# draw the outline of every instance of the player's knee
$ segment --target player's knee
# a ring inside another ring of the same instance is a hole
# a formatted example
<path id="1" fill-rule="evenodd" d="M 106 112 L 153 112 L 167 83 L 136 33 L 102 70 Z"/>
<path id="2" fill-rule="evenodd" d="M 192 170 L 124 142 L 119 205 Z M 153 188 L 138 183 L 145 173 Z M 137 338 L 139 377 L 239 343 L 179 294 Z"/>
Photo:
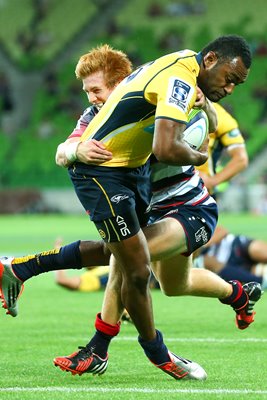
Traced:
<path id="1" fill-rule="evenodd" d="M 161 284 L 161 290 L 164 294 L 165 295 L 169 297 L 180 296 L 186 294 L 186 289 L 184 286 L 180 285 L 175 285 L 175 286 L 166 284 L 168 285 Z"/>
<path id="2" fill-rule="evenodd" d="M 110 254 L 111 254 L 105 243 L 102 241 L 80 241 L 79 249 L 81 258 L 81 260 L 84 266 L 90 266 L 107 265 L 109 264 Z"/>
<path id="3" fill-rule="evenodd" d="M 147 268 L 143 268 L 142 270 L 134 270 L 129 274 L 127 274 L 127 285 L 133 287 L 138 290 L 138 291 L 143 293 L 146 292 L 149 285 L 150 279 L 150 271 L 147 265 Z"/>
<path id="4" fill-rule="evenodd" d="M 162 292 L 168 297 L 172 297 L 177 296 L 179 295 L 176 290 L 175 290 L 168 288 L 166 289 L 162 288 Z"/>

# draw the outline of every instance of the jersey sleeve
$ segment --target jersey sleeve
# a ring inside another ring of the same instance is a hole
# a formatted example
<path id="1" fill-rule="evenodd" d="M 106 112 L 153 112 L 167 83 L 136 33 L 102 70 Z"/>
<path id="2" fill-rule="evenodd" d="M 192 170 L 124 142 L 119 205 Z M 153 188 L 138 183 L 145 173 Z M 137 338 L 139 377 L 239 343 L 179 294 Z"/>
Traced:
<path id="1" fill-rule="evenodd" d="M 216 133 L 216 137 L 220 142 L 224 148 L 234 145 L 244 145 L 244 139 L 239 129 L 237 121 L 221 106 L 217 103 L 215 106 L 217 112 L 218 120 L 218 125 Z"/>
<path id="2" fill-rule="evenodd" d="M 238 128 L 236 128 L 226 133 L 220 137 L 220 140 L 223 146 L 223 147 L 228 148 L 234 146 L 244 145 L 245 143 L 245 141 L 242 135 L 242 134 Z"/>
<path id="3" fill-rule="evenodd" d="M 196 77 L 188 71 L 176 65 L 176 68 L 172 67 L 162 71 L 153 78 L 147 86 L 145 92 L 145 96 L 147 100 L 157 105 L 155 115 L 155 119 L 160 118 L 172 119 L 178 121 L 186 123 L 188 120 L 188 113 L 195 103 L 196 95 Z"/>
<path id="4" fill-rule="evenodd" d="M 72 133 L 68 136 L 68 139 L 76 137 L 81 137 L 83 133 L 89 124 L 97 113 L 97 109 L 93 106 L 92 107 L 88 107 L 83 113 L 77 122 L 76 126 Z"/>

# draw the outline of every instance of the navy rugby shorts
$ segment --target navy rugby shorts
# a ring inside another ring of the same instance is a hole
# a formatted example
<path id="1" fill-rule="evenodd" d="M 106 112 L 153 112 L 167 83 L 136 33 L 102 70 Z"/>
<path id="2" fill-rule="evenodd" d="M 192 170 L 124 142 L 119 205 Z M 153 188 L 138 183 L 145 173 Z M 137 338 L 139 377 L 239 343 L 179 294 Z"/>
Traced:
<path id="1" fill-rule="evenodd" d="M 210 196 L 202 202 L 194 206 L 190 205 L 168 206 L 165 201 L 164 208 L 160 209 L 159 207 L 151 210 L 150 215 L 149 224 L 168 217 L 170 218 L 174 218 L 179 221 L 183 228 L 186 236 L 187 246 L 187 252 L 183 255 L 188 256 L 196 250 L 208 242 L 213 234 L 218 221 L 218 211 L 216 202 Z M 175 198 L 171 198 L 171 203 L 175 202 Z M 180 200 L 177 196 L 177 202 Z"/>
<path id="2" fill-rule="evenodd" d="M 91 166 L 80 163 L 74 163 L 69 169 L 69 173 L 77 195 L 82 205 L 91 219 L 95 224 L 102 239 L 107 242 L 117 242 L 128 238 L 136 234 L 143 226 L 147 225 L 148 216 L 147 210 L 150 202 L 151 195 L 150 184 L 150 170 L 149 163 L 137 168 L 132 169 L 123 167 L 107 167 Z"/>

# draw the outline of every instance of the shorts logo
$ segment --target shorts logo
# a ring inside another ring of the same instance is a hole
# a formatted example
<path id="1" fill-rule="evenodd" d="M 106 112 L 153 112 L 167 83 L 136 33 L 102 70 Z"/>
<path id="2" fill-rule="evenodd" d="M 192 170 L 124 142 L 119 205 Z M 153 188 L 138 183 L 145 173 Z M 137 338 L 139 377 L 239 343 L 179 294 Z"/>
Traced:
<path id="1" fill-rule="evenodd" d="M 114 195 L 110 200 L 113 202 L 118 204 L 121 201 L 130 197 L 128 195 L 118 194 L 116 195 Z"/>
<path id="2" fill-rule="evenodd" d="M 121 233 L 124 237 L 130 234 L 131 233 L 123 217 L 118 215 L 116 218 L 116 221 L 119 227 Z"/>
<path id="3" fill-rule="evenodd" d="M 173 105 L 179 108 L 184 112 L 185 112 L 192 96 L 193 89 L 190 85 L 185 82 L 178 79 L 172 78 L 170 81 L 169 88 L 168 97 L 167 101 L 169 105 Z"/>
<path id="4" fill-rule="evenodd" d="M 207 243 L 208 241 L 208 234 L 205 229 L 205 227 L 203 227 L 199 229 L 195 234 L 195 240 L 197 243 L 201 241 L 203 242 L 203 244 Z"/>
<path id="5" fill-rule="evenodd" d="M 165 214 L 165 216 L 178 213 L 178 208 L 176 209 L 174 209 Z"/>
<path id="6" fill-rule="evenodd" d="M 102 239 L 105 239 L 106 235 L 106 233 L 101 229 L 98 230 L 98 231 Z"/>

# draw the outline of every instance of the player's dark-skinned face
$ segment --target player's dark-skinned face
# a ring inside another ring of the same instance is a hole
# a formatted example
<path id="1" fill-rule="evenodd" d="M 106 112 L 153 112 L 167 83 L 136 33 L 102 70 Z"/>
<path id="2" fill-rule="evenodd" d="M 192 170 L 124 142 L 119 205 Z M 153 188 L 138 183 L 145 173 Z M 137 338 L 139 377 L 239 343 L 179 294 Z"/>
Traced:
<path id="1" fill-rule="evenodd" d="M 204 57 L 201 70 L 197 81 L 198 85 L 206 96 L 213 102 L 217 102 L 228 95 L 232 94 L 236 86 L 242 83 L 244 83 L 248 75 L 249 71 L 244 65 L 240 56 L 230 60 L 225 60 L 221 61 L 217 59 L 209 60 L 211 59 L 205 60 L 205 57 Z"/>

